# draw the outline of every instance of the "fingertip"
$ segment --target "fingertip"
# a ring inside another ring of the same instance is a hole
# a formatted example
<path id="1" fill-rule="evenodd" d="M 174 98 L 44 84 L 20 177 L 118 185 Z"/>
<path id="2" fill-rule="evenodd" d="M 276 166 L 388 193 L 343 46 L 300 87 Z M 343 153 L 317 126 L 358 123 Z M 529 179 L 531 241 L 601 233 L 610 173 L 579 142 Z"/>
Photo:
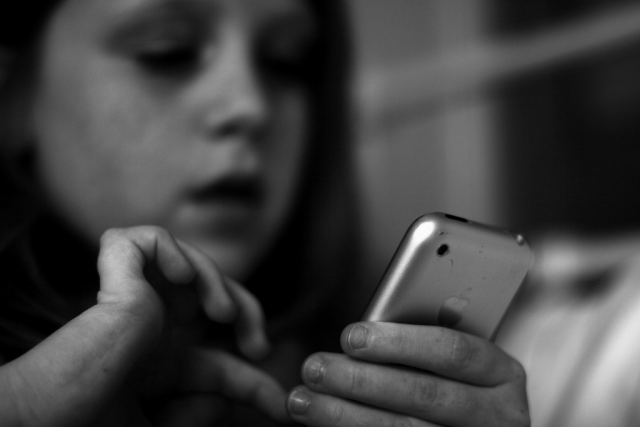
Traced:
<path id="1" fill-rule="evenodd" d="M 208 318 L 216 322 L 227 324 L 232 323 L 237 320 L 240 311 L 237 303 L 227 288 L 226 282 L 227 280 L 213 260 L 200 250 L 180 241 L 179 243 L 181 248 L 197 274 L 195 281 L 196 289 L 200 297 L 202 306 Z"/>
<path id="2" fill-rule="evenodd" d="M 357 351 L 366 349 L 369 345 L 370 331 L 369 326 L 361 322 L 359 323 L 355 323 L 348 326 L 344 329 L 341 335 L 341 344 L 343 351 L 348 354 L 352 354 Z"/>
<path id="3" fill-rule="evenodd" d="M 225 301 L 217 301 L 209 303 L 205 305 L 205 310 L 207 315 L 210 319 L 219 323 L 227 324 L 231 324 L 237 319 L 238 313 L 238 309 L 234 303 L 229 299 Z"/>
<path id="4" fill-rule="evenodd" d="M 265 329 L 265 321 L 260 304 L 256 298 L 240 285 L 232 279 L 228 279 L 227 283 L 229 292 L 231 296 L 236 302 L 238 310 L 238 317 L 236 320 L 236 330 L 237 342 L 242 354 L 251 359 L 258 360 L 265 358 L 270 353 L 270 346 Z"/>
<path id="5" fill-rule="evenodd" d="M 193 266 L 186 257 L 182 257 L 171 262 L 166 261 L 162 264 L 160 264 L 160 268 L 164 276 L 172 283 L 178 285 L 185 285 L 193 283 L 197 278 L 197 272 Z"/>
<path id="6" fill-rule="evenodd" d="M 290 424 L 292 421 L 286 407 L 287 393 L 285 390 L 275 379 L 271 378 L 269 381 L 263 382 L 259 388 L 255 391 L 254 404 L 272 419 L 280 423 Z"/>
<path id="7" fill-rule="evenodd" d="M 290 391 L 286 398 L 286 409 L 287 413 L 291 416 L 295 416 L 299 417 L 306 414 L 311 403 L 311 398 L 308 392 L 306 387 L 301 385 L 296 387 Z"/>
<path id="8" fill-rule="evenodd" d="M 155 241 L 155 261 L 158 267 L 167 280 L 176 285 L 184 285 L 191 284 L 198 279 L 198 271 L 185 252 L 183 244 L 175 239 L 169 232 L 161 228 L 155 227 L 149 227 L 148 233 L 149 233 L 148 239 Z"/>
<path id="9" fill-rule="evenodd" d="M 242 354 L 253 361 L 257 361 L 265 359 L 271 351 L 271 346 L 269 342 L 266 337 L 262 334 L 257 334 L 254 337 L 247 339 L 239 341 L 238 346 Z"/>
<path id="10" fill-rule="evenodd" d="M 348 337 L 351 330 L 357 323 L 352 323 L 343 328 L 340 338 L 341 348 L 342 346 L 343 351 L 347 352 L 348 348 Z"/>

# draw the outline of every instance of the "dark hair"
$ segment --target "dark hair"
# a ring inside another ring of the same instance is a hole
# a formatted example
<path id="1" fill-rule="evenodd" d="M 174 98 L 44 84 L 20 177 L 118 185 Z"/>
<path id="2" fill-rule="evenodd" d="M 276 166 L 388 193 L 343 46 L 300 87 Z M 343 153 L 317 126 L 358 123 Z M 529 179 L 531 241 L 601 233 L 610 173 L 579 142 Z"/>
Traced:
<path id="1" fill-rule="evenodd" d="M 263 303 L 276 298 L 275 302 L 265 308 L 282 306 L 295 307 L 293 311 L 283 309 L 285 315 L 273 322 L 274 333 L 286 327 L 310 328 L 309 321 L 320 320 L 319 328 L 326 330 L 342 328 L 351 315 L 345 286 L 354 283 L 357 260 L 355 256 L 360 234 L 356 195 L 350 127 L 349 72 L 351 47 L 349 43 L 345 7 L 343 2 L 336 1 L 316 0 L 312 4 L 320 21 L 320 41 L 314 63 L 310 65 L 312 98 L 314 102 L 314 120 L 311 131 L 312 139 L 296 211 L 277 248 L 248 285 Z M 286 295 L 274 295 L 269 283 L 284 283 L 290 285 Z M 341 299 L 337 301 L 338 289 Z"/>
<path id="2" fill-rule="evenodd" d="M 32 42 L 38 35 L 42 28 L 44 23 L 51 13 L 61 0 L 25 0 L 6 2 L 0 8 L 0 45 L 11 49 L 20 48 Z"/>
<path id="3" fill-rule="evenodd" d="M 316 326 L 327 331 L 342 327 L 348 316 L 347 303 L 330 301 L 331 295 L 353 280 L 351 274 L 355 269 L 355 251 L 359 234 L 349 128 L 350 103 L 348 94 L 350 49 L 348 38 L 345 6 L 340 0 L 310 0 L 311 5 L 319 22 L 319 41 L 308 69 L 313 115 L 310 146 L 304 168 L 304 178 L 298 189 L 297 203 L 289 223 L 267 258 L 248 281 L 247 285 L 264 304 L 273 335 L 296 333 Z M 36 196 L 31 196 L 10 175 L 0 171 L 0 187 L 10 189 L 11 199 L 3 193 L 0 204 L 0 271 L 9 271 L 11 275 L 0 283 L 0 355 L 9 359 L 18 357 L 78 313 L 65 305 L 64 297 L 47 282 L 41 261 L 32 245 L 33 237 L 44 230 L 34 218 L 42 217 Z M 0 44 L 19 50 L 35 42 L 47 18 L 60 1 L 24 1 L 22 6 L 2 7 Z M 88 268 L 95 269 L 95 254 L 91 252 L 87 260 Z M 321 313 L 325 313 L 323 326 L 313 322 Z M 0 141 L 0 158 L 2 154 L 4 140 Z M 3 27 L 4 22 L 12 21 L 12 26 Z"/>

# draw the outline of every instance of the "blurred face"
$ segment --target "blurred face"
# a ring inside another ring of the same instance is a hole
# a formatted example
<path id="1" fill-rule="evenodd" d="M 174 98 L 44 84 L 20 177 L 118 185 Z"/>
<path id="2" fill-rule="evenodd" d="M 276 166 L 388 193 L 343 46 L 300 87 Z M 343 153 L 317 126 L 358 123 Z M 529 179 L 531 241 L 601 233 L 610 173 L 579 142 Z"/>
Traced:
<path id="1" fill-rule="evenodd" d="M 56 210 L 95 242 L 106 228 L 140 225 L 163 225 L 177 237 L 198 246 L 216 260 L 227 273 L 240 279 L 246 276 L 279 232 L 291 207 L 301 168 L 307 124 L 308 102 L 301 68 L 314 38 L 312 15 L 302 0 L 67 0 L 58 8 L 45 31 L 31 118 L 37 172 Z"/>

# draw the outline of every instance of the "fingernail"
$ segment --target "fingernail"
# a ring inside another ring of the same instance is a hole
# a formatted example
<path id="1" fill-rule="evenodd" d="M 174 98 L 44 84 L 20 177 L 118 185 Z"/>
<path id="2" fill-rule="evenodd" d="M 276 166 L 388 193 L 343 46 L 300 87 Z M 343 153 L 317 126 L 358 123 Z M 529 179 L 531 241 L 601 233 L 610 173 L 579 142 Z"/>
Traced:
<path id="1" fill-rule="evenodd" d="M 304 375 L 307 380 L 313 384 L 317 384 L 322 381 L 325 369 L 324 365 L 324 361 L 318 356 L 314 356 L 305 363 L 304 370 Z"/>
<path id="2" fill-rule="evenodd" d="M 308 395 L 304 392 L 300 390 L 296 390 L 291 393 L 289 397 L 287 406 L 288 410 L 291 414 L 301 415 L 305 414 L 310 404 L 310 399 Z"/>
<path id="3" fill-rule="evenodd" d="M 360 324 L 358 324 L 351 329 L 348 336 L 348 342 L 352 350 L 356 350 L 361 349 L 366 347 L 369 335 L 369 332 L 367 328 Z"/>

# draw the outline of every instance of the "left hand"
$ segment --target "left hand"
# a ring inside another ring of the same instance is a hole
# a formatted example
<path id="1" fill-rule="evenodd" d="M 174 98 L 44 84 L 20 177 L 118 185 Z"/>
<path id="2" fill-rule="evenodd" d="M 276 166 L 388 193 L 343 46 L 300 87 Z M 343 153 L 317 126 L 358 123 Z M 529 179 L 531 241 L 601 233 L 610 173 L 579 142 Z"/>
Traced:
<path id="1" fill-rule="evenodd" d="M 317 353 L 309 357 L 303 365 L 302 374 L 305 385 L 297 387 L 289 394 L 287 406 L 293 419 L 305 425 L 341 427 L 346 426 L 528 426 L 530 422 L 525 386 L 525 374 L 520 364 L 495 345 L 477 337 L 440 327 L 371 322 L 361 322 L 348 326 L 342 333 L 341 342 L 345 354 Z"/>
<path id="2" fill-rule="evenodd" d="M 157 296 L 162 301 L 163 325 L 160 339 L 153 350 L 147 353 L 130 382 L 145 405 L 154 425 L 165 427 L 211 425 L 225 418 L 230 401 L 239 401 L 255 407 L 274 420 L 285 422 L 288 418 L 283 405 L 285 392 L 275 379 L 242 358 L 220 348 L 202 342 L 199 333 L 209 322 L 228 323 L 234 327 L 239 354 L 250 360 L 261 360 L 270 350 L 264 327 L 264 319 L 262 309 L 257 299 L 238 283 L 224 274 L 213 260 L 200 250 L 175 238 L 160 227 L 142 226 L 132 228 L 111 230 L 103 236 L 99 264 L 101 275 L 101 289 L 98 301 L 103 304 L 149 305 Z M 146 289 L 146 296 L 141 298 L 137 295 Z M 205 315 L 197 317 L 199 311 Z"/>
<path id="3" fill-rule="evenodd" d="M 228 323 L 234 326 L 239 352 L 248 359 L 259 359 L 269 351 L 260 304 L 250 293 L 222 273 L 213 260 L 197 249 L 175 239 L 166 230 L 156 227 L 143 226 L 109 231 L 102 236 L 98 262 L 100 289 L 96 304 L 73 319 L 22 356 L 0 367 L 0 424 L 30 426 L 139 426 L 143 425 L 180 426 L 209 426 L 224 418 L 228 400 L 247 403 L 277 421 L 287 422 L 289 418 L 284 407 L 286 393 L 274 378 L 242 358 L 220 348 L 202 348 L 196 332 L 204 322 Z"/>

